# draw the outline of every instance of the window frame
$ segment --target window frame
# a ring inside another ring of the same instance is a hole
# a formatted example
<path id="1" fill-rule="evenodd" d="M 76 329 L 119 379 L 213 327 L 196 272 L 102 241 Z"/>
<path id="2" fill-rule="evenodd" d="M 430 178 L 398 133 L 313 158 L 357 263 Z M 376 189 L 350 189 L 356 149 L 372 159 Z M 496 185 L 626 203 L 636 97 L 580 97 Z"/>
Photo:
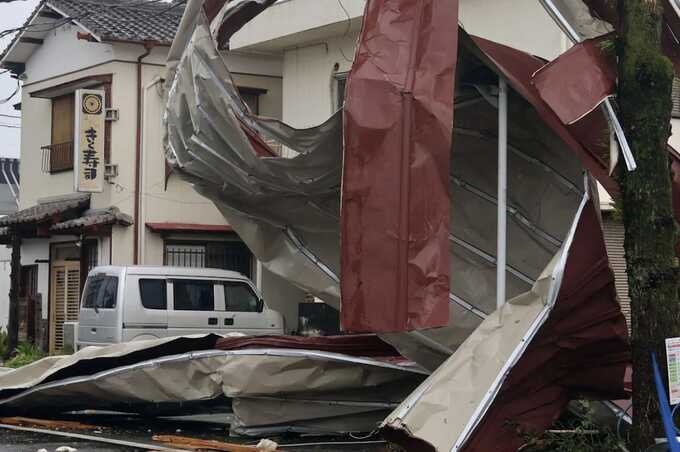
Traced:
<path id="1" fill-rule="evenodd" d="M 338 72 L 333 75 L 333 94 L 332 92 L 334 111 L 337 111 L 344 107 L 345 97 L 346 90 L 349 71 L 344 72 Z"/>
<path id="2" fill-rule="evenodd" d="M 210 268 L 231 271 L 236 271 L 241 273 L 248 278 L 252 278 L 255 273 L 256 260 L 254 255 L 243 241 L 234 236 L 234 240 L 205 240 L 187 239 L 185 240 L 180 238 L 176 239 L 164 239 L 163 244 L 163 266 L 174 266 L 188 268 Z M 236 244 L 245 248 L 248 252 L 248 256 L 247 272 L 241 272 L 240 269 L 231 269 L 223 267 L 208 267 L 209 259 L 209 246 L 227 246 L 231 244 Z M 191 246 L 198 247 L 202 246 L 204 248 L 203 267 L 173 265 L 170 261 L 168 253 L 168 246 Z"/>

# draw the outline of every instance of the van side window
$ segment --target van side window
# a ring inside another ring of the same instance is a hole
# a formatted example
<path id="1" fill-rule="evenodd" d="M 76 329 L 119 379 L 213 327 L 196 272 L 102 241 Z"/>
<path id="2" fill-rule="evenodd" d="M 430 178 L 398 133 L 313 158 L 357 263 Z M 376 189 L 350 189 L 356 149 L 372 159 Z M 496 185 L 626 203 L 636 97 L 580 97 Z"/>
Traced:
<path id="1" fill-rule="evenodd" d="M 142 306 L 147 309 L 163 310 L 167 310 L 166 279 L 139 279 L 139 287 Z"/>
<path id="2" fill-rule="evenodd" d="M 174 309 L 179 310 L 204 311 L 214 311 L 214 291 L 212 281 L 194 280 L 183 280 L 175 279 L 173 283 Z"/>
<path id="3" fill-rule="evenodd" d="M 259 298 L 253 291 L 251 287 L 245 283 L 229 282 L 225 282 L 224 286 L 226 301 L 226 310 L 234 312 L 259 312 L 258 302 Z"/>
<path id="4" fill-rule="evenodd" d="M 100 275 L 95 275 L 87 279 L 84 291 L 83 300 L 83 307 L 87 308 L 110 309 L 115 308 L 116 304 L 118 278 L 114 276 Z"/>

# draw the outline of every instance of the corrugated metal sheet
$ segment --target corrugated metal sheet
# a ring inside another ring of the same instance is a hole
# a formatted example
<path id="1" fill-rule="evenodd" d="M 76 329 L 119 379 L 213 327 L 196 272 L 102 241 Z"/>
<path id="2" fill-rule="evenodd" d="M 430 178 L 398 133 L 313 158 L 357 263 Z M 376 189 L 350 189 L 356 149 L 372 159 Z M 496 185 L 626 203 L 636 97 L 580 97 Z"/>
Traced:
<path id="1" fill-rule="evenodd" d="M 611 218 L 604 218 L 604 234 L 607 251 L 612 268 L 615 274 L 615 283 L 618 296 L 620 301 L 622 312 L 623 312 L 630 330 L 631 321 L 630 300 L 628 290 L 628 285 L 624 247 L 624 227 L 622 221 Z"/>

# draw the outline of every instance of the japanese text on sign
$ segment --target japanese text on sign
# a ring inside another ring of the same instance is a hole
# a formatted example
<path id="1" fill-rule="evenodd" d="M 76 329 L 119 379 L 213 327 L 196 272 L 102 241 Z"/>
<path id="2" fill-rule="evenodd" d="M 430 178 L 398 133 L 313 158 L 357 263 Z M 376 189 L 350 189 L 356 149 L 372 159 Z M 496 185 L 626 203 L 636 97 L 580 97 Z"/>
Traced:
<path id="1" fill-rule="evenodd" d="M 76 144 L 76 161 L 78 166 L 75 177 L 76 190 L 82 192 L 103 192 L 103 159 L 105 124 L 104 97 L 104 91 L 96 90 L 77 90 L 76 95 Z"/>

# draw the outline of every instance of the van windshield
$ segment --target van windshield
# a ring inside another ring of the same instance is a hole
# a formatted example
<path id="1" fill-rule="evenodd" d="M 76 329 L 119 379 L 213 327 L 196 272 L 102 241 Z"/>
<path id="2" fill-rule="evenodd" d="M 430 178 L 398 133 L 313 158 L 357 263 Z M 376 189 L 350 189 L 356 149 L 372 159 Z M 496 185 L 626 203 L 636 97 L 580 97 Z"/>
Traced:
<path id="1" fill-rule="evenodd" d="M 84 290 L 83 301 L 82 306 L 85 308 L 112 309 L 116 307 L 116 296 L 117 292 L 118 278 L 114 276 L 102 275 L 95 275 L 87 278 L 86 284 Z"/>

